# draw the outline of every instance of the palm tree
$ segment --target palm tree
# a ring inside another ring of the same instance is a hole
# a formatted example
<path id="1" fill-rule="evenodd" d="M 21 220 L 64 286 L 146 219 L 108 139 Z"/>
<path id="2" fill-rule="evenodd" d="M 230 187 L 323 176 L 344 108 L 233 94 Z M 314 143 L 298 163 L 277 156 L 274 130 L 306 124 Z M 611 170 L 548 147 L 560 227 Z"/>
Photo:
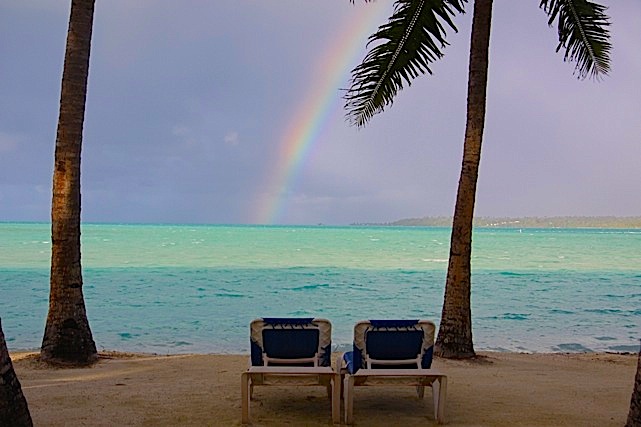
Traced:
<path id="1" fill-rule="evenodd" d="M 49 307 L 41 350 L 41 358 L 46 361 L 84 364 L 97 360 L 97 351 L 88 322 L 82 289 L 80 240 L 80 160 L 88 75 L 89 60 L 95 0 L 72 0 L 62 81 L 59 118 L 56 141 L 53 180 L 52 217 L 52 248 Z"/>
<path id="2" fill-rule="evenodd" d="M 26 400 L 22 392 L 20 383 L 15 373 L 7 347 L 0 320 L 0 426 L 6 426 L 25 427 L 33 425 Z"/>
<path id="3" fill-rule="evenodd" d="M 638 355 L 637 368 L 635 379 L 635 382 L 632 395 L 631 397 L 630 408 L 627 420 L 625 427 L 633 427 L 641 425 L 641 348 Z"/>
<path id="4" fill-rule="evenodd" d="M 462 164 L 453 219 L 444 303 L 436 346 L 436 354 L 447 358 L 461 358 L 472 357 L 476 354 L 473 347 L 470 296 L 471 292 L 471 262 L 472 224 L 485 115 L 489 41 L 492 9 L 492 0 L 475 0 L 472 24 L 467 103 L 467 116 Z M 371 117 L 392 103 L 394 96 L 420 74 L 431 73 L 429 65 L 443 55 L 442 50 L 446 45 L 446 26 L 456 31 L 452 18 L 458 13 L 463 13 L 465 0 L 396 0 L 394 12 L 388 23 L 382 26 L 370 38 L 370 42 L 380 43 L 371 49 L 361 64 L 352 71 L 351 85 L 345 96 L 348 119 L 356 126 L 364 126 Z M 557 50 L 565 49 L 565 60 L 576 62 L 576 73 L 581 80 L 588 76 L 597 77 L 609 71 L 609 18 L 604 14 L 606 7 L 584 0 L 541 0 L 540 7 L 548 14 L 550 27 L 557 20 L 559 42 Z"/>

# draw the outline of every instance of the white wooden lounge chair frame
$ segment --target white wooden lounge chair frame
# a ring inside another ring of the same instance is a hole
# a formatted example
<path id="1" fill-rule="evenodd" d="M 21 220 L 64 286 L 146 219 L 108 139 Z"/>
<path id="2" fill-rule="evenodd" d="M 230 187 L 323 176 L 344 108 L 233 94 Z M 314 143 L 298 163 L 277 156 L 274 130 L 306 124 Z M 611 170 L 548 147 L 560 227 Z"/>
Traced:
<path id="1" fill-rule="evenodd" d="M 264 352 L 262 356 L 264 366 L 250 366 L 241 376 L 242 424 L 250 424 L 250 401 L 252 397 L 254 386 L 286 386 L 290 385 L 303 386 L 325 386 L 331 402 L 332 420 L 335 424 L 340 423 L 340 398 L 341 378 L 340 374 L 334 371 L 331 366 L 319 366 L 322 355 L 322 349 L 330 345 L 331 341 L 331 324 L 327 319 L 314 318 L 310 325 L 298 326 L 307 329 L 316 327 L 319 331 L 319 346 L 315 356 L 309 359 L 283 359 L 269 358 Z M 266 324 L 262 319 L 256 319 L 250 324 L 252 340 L 262 347 L 262 330 L 271 326 Z M 314 366 L 266 366 L 270 363 L 292 363 L 296 364 L 311 363 Z"/>
<path id="2" fill-rule="evenodd" d="M 363 367 L 353 374 L 349 374 L 346 369 L 341 369 L 341 376 L 343 376 L 344 418 L 346 424 L 353 424 L 353 410 L 354 390 L 355 386 L 416 386 L 418 398 L 424 398 L 424 387 L 429 385 L 432 389 L 434 409 L 434 416 L 438 423 L 445 423 L 445 407 L 447 388 L 447 375 L 436 369 L 421 369 L 421 362 L 422 354 L 417 355 L 417 359 L 389 361 L 385 360 L 376 360 L 369 357 L 365 350 L 365 333 L 372 328 L 371 321 L 360 321 L 354 327 L 354 342 L 356 347 L 361 349 L 364 356 Z M 424 346 L 433 346 L 435 327 L 433 322 L 421 319 L 416 326 L 424 331 Z M 417 369 L 371 369 L 372 363 L 379 365 L 391 365 L 416 363 Z M 338 362 L 338 366 L 342 366 L 342 357 Z"/>

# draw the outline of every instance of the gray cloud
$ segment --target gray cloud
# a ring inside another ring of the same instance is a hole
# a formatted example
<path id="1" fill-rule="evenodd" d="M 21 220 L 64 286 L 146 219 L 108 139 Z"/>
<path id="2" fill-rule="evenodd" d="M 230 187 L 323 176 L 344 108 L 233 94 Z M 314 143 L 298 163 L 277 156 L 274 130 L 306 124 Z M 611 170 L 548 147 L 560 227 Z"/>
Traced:
<path id="1" fill-rule="evenodd" d="M 194 0 L 189 7 L 174 1 L 114 1 L 97 3 L 83 150 L 83 219 L 87 221 L 240 223 L 254 219 L 258 200 L 267 187 L 287 129 L 314 83 L 315 67 L 342 26 L 355 21 L 368 5 L 338 0 L 312 3 L 289 0 L 271 2 Z M 639 2 L 614 2 L 609 10 L 613 18 L 613 71 L 603 82 L 579 81 L 572 75 L 573 65 L 563 62 L 561 53 L 555 53 L 556 37 L 536 1 L 495 1 L 492 39 L 487 121 L 477 203 L 478 215 L 638 215 L 641 211 L 641 198 L 633 196 L 641 176 L 637 163 L 641 155 L 641 101 L 637 95 L 641 65 L 637 46 L 641 31 L 636 21 L 641 12 Z M 340 223 L 389 221 L 404 217 L 452 214 L 462 149 L 471 9 L 456 21 L 460 31 L 449 35 L 445 57 L 433 67 L 434 75 L 421 78 L 400 94 L 393 105 L 361 131 L 347 126 L 343 117 L 340 87 L 335 88 L 335 100 L 300 169 L 282 195 L 280 223 Z M 29 0 L 3 5 L 0 17 L 0 95 L 0 220 L 48 220 L 55 131 L 69 2 Z"/>

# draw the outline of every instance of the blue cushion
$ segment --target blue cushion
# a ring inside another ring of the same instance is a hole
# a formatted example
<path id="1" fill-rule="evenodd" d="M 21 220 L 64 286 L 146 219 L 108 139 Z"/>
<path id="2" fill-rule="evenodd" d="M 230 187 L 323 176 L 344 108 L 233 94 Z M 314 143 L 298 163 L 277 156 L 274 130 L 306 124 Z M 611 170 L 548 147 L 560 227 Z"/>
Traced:
<path id="1" fill-rule="evenodd" d="M 262 331 L 264 351 L 269 358 L 285 358 L 289 359 L 308 358 L 313 357 L 318 350 L 319 337 L 319 333 L 318 329 L 266 329 Z"/>
<path id="2" fill-rule="evenodd" d="M 423 330 L 398 331 L 373 330 L 367 332 L 365 341 L 367 354 L 373 359 L 386 360 L 408 359 L 415 358 L 420 354 L 423 340 Z"/>
<path id="3" fill-rule="evenodd" d="M 251 354 L 250 352 L 251 364 L 253 366 L 262 366 L 263 364 L 262 354 L 262 350 L 258 344 L 254 340 L 250 340 L 250 348 Z"/>
<path id="4" fill-rule="evenodd" d="M 386 319 L 382 320 L 372 320 L 368 321 L 372 324 L 372 326 L 376 328 L 381 327 L 410 327 L 416 325 L 418 322 L 418 320 L 403 320 Z"/>
<path id="5" fill-rule="evenodd" d="M 359 351 L 348 351 L 343 354 L 343 360 L 346 368 L 349 374 L 353 374 L 361 368 L 361 356 Z"/>
<path id="6" fill-rule="evenodd" d="M 265 324 L 272 325 L 303 325 L 310 324 L 313 320 L 313 318 L 262 318 Z"/>
<path id="7" fill-rule="evenodd" d="M 430 369 L 433 358 L 433 352 L 434 348 L 435 347 L 431 346 L 424 352 L 421 363 L 421 368 L 426 369 Z"/>

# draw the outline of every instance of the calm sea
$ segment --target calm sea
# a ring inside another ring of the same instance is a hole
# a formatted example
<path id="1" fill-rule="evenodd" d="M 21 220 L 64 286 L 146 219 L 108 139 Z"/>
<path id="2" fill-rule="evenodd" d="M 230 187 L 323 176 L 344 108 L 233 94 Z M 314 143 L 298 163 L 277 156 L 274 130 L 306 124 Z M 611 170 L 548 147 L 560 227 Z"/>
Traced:
<path id="1" fill-rule="evenodd" d="M 92 332 L 99 349 L 169 353 L 248 353 L 248 323 L 255 317 L 315 316 L 329 318 L 333 325 L 334 346 L 344 349 L 351 341 L 352 327 L 356 320 L 376 318 L 427 318 L 439 323 L 442 304 L 450 233 L 448 228 L 378 227 L 227 226 L 83 224 L 82 232 L 82 256 L 85 298 Z M 475 349 L 480 350 L 543 352 L 638 351 L 641 334 L 641 230 L 581 229 L 476 229 L 473 240 L 472 310 Z M 0 317 L 9 349 L 38 349 L 42 338 L 48 303 L 50 249 L 50 224 L 0 223 Z"/>

